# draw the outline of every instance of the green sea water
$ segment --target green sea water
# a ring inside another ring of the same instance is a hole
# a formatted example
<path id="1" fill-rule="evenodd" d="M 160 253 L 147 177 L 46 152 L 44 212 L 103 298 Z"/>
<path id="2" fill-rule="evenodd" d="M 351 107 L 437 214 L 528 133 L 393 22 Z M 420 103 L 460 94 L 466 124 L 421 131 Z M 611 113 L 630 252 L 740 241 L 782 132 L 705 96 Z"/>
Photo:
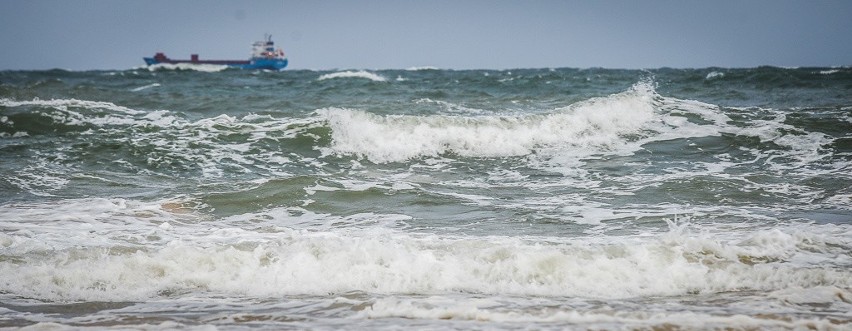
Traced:
<path id="1" fill-rule="evenodd" d="M 112 71 L 0 71 L 0 327 L 188 329 L 409 329 L 703 329 L 843 329 L 852 326 L 852 91 L 852 68 L 569 69 L 453 70 L 414 68 L 406 70 L 246 71 L 203 66 Z"/>

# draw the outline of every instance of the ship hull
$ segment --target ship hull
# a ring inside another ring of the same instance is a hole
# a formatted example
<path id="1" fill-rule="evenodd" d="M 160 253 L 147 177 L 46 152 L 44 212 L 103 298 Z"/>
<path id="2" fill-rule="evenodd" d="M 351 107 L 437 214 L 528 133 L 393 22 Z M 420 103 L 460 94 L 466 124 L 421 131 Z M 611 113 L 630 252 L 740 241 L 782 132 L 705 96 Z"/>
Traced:
<path id="1" fill-rule="evenodd" d="M 143 58 L 147 65 L 166 64 L 199 64 L 222 65 L 235 68 L 244 69 L 255 69 L 278 70 L 284 69 L 288 64 L 288 59 L 277 59 L 255 58 L 247 61 L 231 60 L 171 60 L 173 59 L 162 60 L 151 57 Z"/>

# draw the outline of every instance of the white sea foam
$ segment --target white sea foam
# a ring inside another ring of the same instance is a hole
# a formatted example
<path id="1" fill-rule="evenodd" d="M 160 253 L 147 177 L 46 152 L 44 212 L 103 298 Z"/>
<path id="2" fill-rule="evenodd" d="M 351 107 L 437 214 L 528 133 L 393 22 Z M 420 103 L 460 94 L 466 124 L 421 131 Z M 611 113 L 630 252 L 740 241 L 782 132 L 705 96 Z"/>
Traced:
<path id="1" fill-rule="evenodd" d="M 153 83 L 147 85 L 135 88 L 130 91 L 135 92 L 136 92 L 151 88 L 161 86 L 161 84 L 157 83 Z"/>
<path id="2" fill-rule="evenodd" d="M 711 71 L 713 72 L 708 73 L 705 78 L 706 80 L 710 80 L 718 78 L 722 78 L 726 75 L 724 73 L 715 71 Z"/>
<path id="3" fill-rule="evenodd" d="M 0 138 L 19 138 L 28 137 L 30 133 L 23 131 L 18 131 L 11 134 L 10 134 L 6 132 L 0 132 Z"/>
<path id="4" fill-rule="evenodd" d="M 565 328 L 561 323 L 570 323 L 568 329 L 691 329 L 699 330 L 710 329 L 792 329 L 843 330 L 844 323 L 816 317 L 789 317 L 780 315 L 764 314 L 757 316 L 704 311 L 669 311 L 646 306 L 614 311 L 609 307 L 598 309 L 575 308 L 558 302 L 553 303 L 532 302 L 524 304 L 537 308 L 510 308 L 511 304 L 493 300 L 432 296 L 417 299 L 392 297 L 379 299 L 363 311 L 358 313 L 358 317 L 375 319 L 388 318 L 404 318 L 409 319 L 523 323 L 559 323 L 557 329 Z"/>
<path id="5" fill-rule="evenodd" d="M 387 80 L 386 78 L 376 74 L 366 71 L 363 70 L 359 71 L 347 71 L 324 74 L 317 79 L 321 81 L 324 80 L 338 78 L 360 78 L 367 79 L 378 82 L 383 82 Z"/>
<path id="6" fill-rule="evenodd" d="M 454 113 L 471 114 L 482 114 L 486 112 L 482 109 L 478 109 L 456 104 L 449 102 L 438 100 L 434 100 L 427 98 L 416 100 L 415 103 L 420 104 L 435 104 L 439 106 L 444 110 L 448 112 Z"/>
<path id="7" fill-rule="evenodd" d="M 285 210 L 233 216 L 210 223 L 194 220 L 201 215 L 179 213 L 162 205 L 117 199 L 85 199 L 46 204 L 0 205 L 0 226 L 5 229 L 0 245 L 9 258 L 0 261 L 0 291 L 48 300 L 140 300 L 170 293 L 197 291 L 234 295 L 266 296 L 341 293 L 360 291 L 372 293 L 472 293 L 617 299 L 639 296 L 661 296 L 748 290 L 779 291 L 790 288 L 852 288 L 852 257 L 845 256 L 844 247 L 852 246 L 852 229 L 847 225 L 795 225 L 730 233 L 724 231 L 692 233 L 688 225 L 674 225 L 668 233 L 635 237 L 588 237 L 576 238 L 439 236 L 394 231 L 384 223 L 408 219 L 402 215 L 359 214 L 344 218 L 307 213 L 295 217 Z M 829 292 L 820 298 L 797 299 L 797 293 L 781 292 L 776 295 L 790 301 L 832 300 Z M 254 227 L 256 218 L 277 226 Z M 360 224 L 341 227 L 333 224 Z M 287 226 L 298 225 L 298 231 Z"/>
<path id="8" fill-rule="evenodd" d="M 96 109 L 114 111 L 129 114 L 138 114 L 143 112 L 125 107 L 116 105 L 110 102 L 92 101 L 73 99 L 59 99 L 43 100 L 36 98 L 30 101 L 18 101 L 6 98 L 0 98 L 0 105 L 7 107 L 34 106 L 52 107 L 59 110 L 66 111 L 70 108 Z"/>
<path id="9" fill-rule="evenodd" d="M 784 149 L 775 149 L 768 151 L 750 150 L 755 156 L 755 160 L 764 159 L 775 170 L 790 171 L 805 170 L 801 173 L 816 174 L 822 172 L 831 172 L 838 168 L 847 167 L 848 163 L 837 164 L 833 167 L 825 166 L 820 169 L 813 167 L 831 158 L 832 151 L 824 147 L 832 143 L 835 139 L 823 132 L 810 132 L 786 123 L 787 112 L 772 109 L 754 108 L 731 108 L 747 117 L 756 117 L 739 124 L 726 114 L 729 110 L 723 110 L 718 106 L 697 101 L 665 97 L 661 97 L 660 108 L 663 114 L 662 120 L 673 129 L 656 130 L 661 133 L 645 141 L 695 137 L 716 136 L 726 134 L 759 138 L 762 143 L 770 142 L 784 147 Z M 709 124 L 690 123 L 685 116 L 698 115 L 704 120 L 713 122 Z M 780 162 L 773 159 L 781 158 Z"/>
<path id="10" fill-rule="evenodd" d="M 183 161 L 201 169 L 205 177 L 221 177 L 225 167 L 247 170 L 248 166 L 268 169 L 271 173 L 284 174 L 280 171 L 269 167 L 266 160 L 283 160 L 287 158 L 279 152 L 248 153 L 259 140 L 292 138 L 301 133 L 307 127 L 320 126 L 316 118 L 299 119 L 263 117 L 250 114 L 240 118 L 224 114 L 192 121 L 184 119 L 169 110 L 141 111 L 105 102 L 69 99 L 18 101 L 2 97 L 0 104 L 8 107 L 37 106 L 55 109 L 50 111 L 40 110 L 34 111 L 59 123 L 74 126 L 94 126 L 103 133 L 137 131 L 129 136 L 127 142 L 134 145 L 152 147 L 157 150 L 147 159 L 150 165 Z M 15 185 L 34 194 L 49 195 L 53 191 L 64 186 L 67 181 L 56 175 L 68 170 L 61 167 L 46 166 L 42 164 L 35 168 L 29 167 L 9 180 Z M 243 130 L 252 134 L 246 141 L 230 143 L 217 141 L 216 137 L 234 130 Z M 20 132 L 8 137 L 24 137 L 27 132 Z M 153 132 L 144 128 L 157 127 L 163 129 Z M 7 118 L 1 125 L 15 125 Z"/>
<path id="11" fill-rule="evenodd" d="M 8 182 L 22 190 L 38 196 L 52 196 L 54 192 L 65 187 L 69 181 L 62 168 L 46 162 L 42 161 L 34 165 L 30 165 L 16 172 L 12 175 L 5 178 Z"/>
<path id="12" fill-rule="evenodd" d="M 715 121 L 713 128 L 720 133 L 727 133 L 740 136 L 749 136 L 759 138 L 761 142 L 771 142 L 787 148 L 785 151 L 774 151 L 764 155 L 772 167 L 777 170 L 789 170 L 802 168 L 809 164 L 813 164 L 830 157 L 831 153 L 822 147 L 830 144 L 834 140 L 829 135 L 819 132 L 809 132 L 786 123 L 786 113 L 769 109 L 757 109 L 763 113 L 771 114 L 775 118 L 769 119 L 757 119 L 749 120 L 746 126 L 739 126 L 730 124 L 730 118 L 722 113 L 717 106 L 706 105 L 688 109 L 692 112 L 701 114 L 704 118 Z M 778 157 L 791 158 L 796 161 L 773 162 L 773 159 Z M 755 109 L 743 109 L 748 112 L 755 112 Z M 808 170 L 813 173 L 814 169 Z"/>
<path id="13" fill-rule="evenodd" d="M 412 67 L 405 69 L 408 71 L 415 71 L 434 70 L 440 70 L 439 68 L 431 66 L 422 66 L 420 67 Z"/>
<path id="14" fill-rule="evenodd" d="M 769 297 L 775 298 L 791 304 L 804 305 L 816 305 L 821 304 L 823 305 L 837 303 L 845 303 L 850 309 L 847 311 L 852 311 L 852 292 L 847 288 L 841 288 L 833 286 L 819 286 L 807 288 L 797 287 L 777 290 L 769 293 Z"/>
<path id="15" fill-rule="evenodd" d="M 546 115 L 465 117 L 457 116 L 380 116 L 357 110 L 341 108 L 329 108 L 318 110 L 317 114 L 327 121 L 332 130 L 332 150 L 337 153 L 365 156 L 373 162 L 395 162 L 423 156 L 431 157 L 450 152 L 469 157 L 498 157 L 527 155 L 539 148 L 554 147 L 558 148 L 567 147 L 575 152 L 583 155 L 599 151 L 620 148 L 626 142 L 622 135 L 639 133 L 645 124 L 654 120 L 653 96 L 642 83 L 628 91 L 603 98 L 596 98 L 567 107 Z"/>

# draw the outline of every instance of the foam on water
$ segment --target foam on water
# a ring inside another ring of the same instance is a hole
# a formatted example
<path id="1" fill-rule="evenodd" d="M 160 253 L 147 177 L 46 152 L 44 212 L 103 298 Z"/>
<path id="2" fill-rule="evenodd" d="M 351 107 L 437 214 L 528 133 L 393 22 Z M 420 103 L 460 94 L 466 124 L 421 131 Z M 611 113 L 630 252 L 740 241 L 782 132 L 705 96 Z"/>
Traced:
<path id="1" fill-rule="evenodd" d="M 332 150 L 337 153 L 363 156 L 376 163 L 404 161 L 413 158 L 425 156 L 433 157 L 446 153 L 454 153 L 468 157 L 499 157 L 527 155 L 540 148 L 565 146 L 580 154 L 619 148 L 626 141 L 622 136 L 628 134 L 638 134 L 645 124 L 654 120 L 653 95 L 642 82 L 628 91 L 603 98 L 596 98 L 544 115 L 498 116 L 481 116 L 471 117 L 435 115 L 429 116 L 377 115 L 358 110 L 343 108 L 329 108 L 318 110 L 317 114 L 327 121 L 332 130 Z"/>
<path id="2" fill-rule="evenodd" d="M 164 329 L 206 324 L 279 328 L 396 328 L 515 329 L 529 326 L 558 329 L 779 328 L 843 329 L 852 321 L 852 245 L 849 136 L 849 104 L 842 92 L 847 71 L 756 69 L 658 70 L 659 86 L 636 71 L 550 69 L 501 71 L 399 70 L 390 71 L 166 73 L 139 71 L 80 73 L 59 72 L 3 73 L 0 124 L 2 162 L 0 228 L 0 325 L 44 327 L 128 325 Z"/>
<path id="3" fill-rule="evenodd" d="M 712 71 L 706 75 L 705 80 L 710 80 L 715 79 L 722 78 L 725 76 L 724 73 L 715 71 Z"/>
<path id="4" fill-rule="evenodd" d="M 738 291 L 780 291 L 777 296 L 796 302 L 821 299 L 797 298 L 796 293 L 781 291 L 790 288 L 852 288 L 852 258 L 844 254 L 852 245 L 852 229 L 847 225 L 796 225 L 731 233 L 704 228 L 694 233 L 688 224 L 673 224 L 669 231 L 648 236 L 570 238 L 437 236 L 392 230 L 380 220 L 398 221 L 400 216 L 374 214 L 342 218 L 319 214 L 295 216 L 285 210 L 235 216 L 210 223 L 189 214 L 172 212 L 157 204 L 115 199 L 89 199 L 80 201 L 68 200 L 54 204 L 3 205 L 0 211 L 0 226 L 7 230 L 0 237 L 4 257 L 0 262 L 0 280 L 5 290 L 30 298 L 68 301 L 113 301 L 142 300 L 196 291 L 262 297 L 285 295 L 318 295 L 356 291 L 372 293 L 469 293 L 574 297 L 608 299 Z M 329 227 L 323 224 L 346 223 L 353 221 L 363 225 L 354 227 Z M 259 217 L 274 226 L 249 226 Z"/>
<path id="5" fill-rule="evenodd" d="M 449 102 L 437 100 L 433 100 L 428 98 L 424 98 L 416 101 L 415 104 L 434 104 L 440 106 L 444 110 L 451 113 L 472 114 L 480 115 L 486 112 L 485 110 L 467 107 Z"/>
<path id="6" fill-rule="evenodd" d="M 508 303 L 482 299 L 476 300 L 436 296 L 420 299 L 385 298 L 378 300 L 365 310 L 359 313 L 359 317 L 375 319 L 395 318 L 509 323 L 508 329 L 532 323 L 543 329 L 563 329 L 566 322 L 573 328 L 592 329 L 621 329 L 625 324 L 637 329 L 664 329 L 668 328 L 701 329 L 798 329 L 841 330 L 846 325 L 828 319 L 814 318 L 798 318 L 794 319 L 767 314 L 754 316 L 738 315 L 725 315 L 712 311 L 694 311 L 672 312 L 654 306 L 632 307 L 627 311 L 615 311 L 610 305 L 591 310 L 573 309 L 560 302 L 550 303 L 535 302 L 529 304 L 545 307 L 534 309 L 512 309 Z"/>
<path id="7" fill-rule="evenodd" d="M 420 67 L 412 67 L 405 69 L 408 71 L 415 71 L 434 70 L 440 70 L 439 68 L 431 66 L 422 66 Z"/>
<path id="8" fill-rule="evenodd" d="M 331 152 L 359 156 L 376 163 L 399 162 L 421 157 L 433 157 L 449 153 L 467 157 L 500 157 L 529 155 L 535 153 L 543 154 L 564 164 L 570 164 L 576 159 L 600 154 L 627 155 L 642 149 L 648 143 L 687 138 L 711 137 L 726 134 L 759 138 L 764 143 L 774 143 L 787 149 L 768 152 L 753 151 L 770 159 L 781 156 L 798 161 L 773 163 L 779 169 L 797 169 L 830 157 L 830 152 L 823 148 L 835 140 L 824 133 L 807 131 L 785 123 L 785 114 L 771 110 L 762 110 L 775 117 L 770 119 L 751 119 L 739 125 L 718 106 L 697 101 L 659 96 L 650 81 L 641 81 L 627 91 L 604 97 L 594 98 L 554 110 L 546 114 L 522 115 L 482 115 L 485 111 L 427 98 L 421 99 L 416 103 L 435 104 L 456 115 L 409 116 L 405 115 L 379 115 L 351 108 L 325 108 L 317 111 L 318 116 L 332 128 Z M 692 120 L 697 115 L 701 120 Z"/>
<path id="9" fill-rule="evenodd" d="M 199 168 L 206 177 L 222 177 L 224 168 L 238 168 L 257 167 L 274 170 L 267 165 L 267 160 L 273 163 L 288 159 L 281 151 L 261 151 L 256 155 L 249 153 L 256 143 L 268 139 L 292 139 L 307 129 L 319 125 L 315 119 L 276 118 L 251 114 L 238 117 L 225 114 L 196 120 L 187 119 L 167 110 L 142 111 L 105 102 L 71 99 L 19 101 L 3 98 L 0 102 L 0 106 L 11 107 L 35 107 L 30 113 L 50 118 L 56 125 L 75 127 L 91 127 L 87 131 L 79 133 L 82 137 L 95 136 L 102 140 L 110 140 L 135 148 L 149 150 L 147 163 L 151 165 L 183 163 L 187 166 Z M 35 159 L 44 161 L 34 163 L 19 171 L 17 176 L 9 178 L 11 183 L 26 191 L 39 195 L 50 195 L 50 191 L 61 188 L 69 179 L 56 175 L 69 172 L 67 168 L 62 166 L 62 161 L 68 159 L 69 148 L 59 148 L 50 155 L 44 154 Z M 239 132 L 251 132 L 245 141 L 229 141 L 223 137 Z M 16 123 L 7 118 L 2 124 L 15 127 Z M 19 132 L 12 137 L 26 137 L 28 132 Z"/>
<path id="10" fill-rule="evenodd" d="M 51 107 L 63 111 L 68 111 L 69 108 L 78 108 L 113 111 L 128 114 L 139 114 L 143 112 L 136 110 L 121 106 L 108 102 L 71 99 L 59 99 L 43 100 L 36 98 L 30 101 L 18 101 L 7 98 L 0 98 L 0 106 L 9 107 L 32 106 Z"/>
<path id="11" fill-rule="evenodd" d="M 70 180 L 67 178 L 65 169 L 55 161 L 51 161 L 44 157 L 37 157 L 34 163 L 16 171 L 14 174 L 7 174 L 6 180 L 21 189 L 37 196 L 53 196 L 53 192 L 64 188 Z"/>
<path id="12" fill-rule="evenodd" d="M 321 75 L 318 79 L 320 81 L 329 79 L 342 78 L 360 78 L 367 79 L 373 81 L 380 82 L 384 82 L 388 80 L 386 78 L 371 72 L 362 70 L 358 71 L 345 71 L 326 74 Z"/>
<path id="13" fill-rule="evenodd" d="M 153 83 L 151 84 L 150 84 L 131 89 L 132 92 L 136 92 L 151 88 L 161 86 L 161 84 L 157 83 Z"/>

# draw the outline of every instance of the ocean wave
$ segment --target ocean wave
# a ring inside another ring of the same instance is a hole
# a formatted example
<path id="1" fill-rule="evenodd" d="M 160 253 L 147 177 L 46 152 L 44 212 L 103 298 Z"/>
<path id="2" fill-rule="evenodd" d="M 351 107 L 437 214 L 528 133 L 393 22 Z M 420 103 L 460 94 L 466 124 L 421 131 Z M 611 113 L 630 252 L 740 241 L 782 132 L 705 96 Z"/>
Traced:
<path id="1" fill-rule="evenodd" d="M 450 157 L 496 158 L 526 156 L 529 166 L 565 172 L 575 171 L 577 160 L 604 155 L 630 155 L 644 149 L 654 151 L 654 143 L 683 139 L 724 136 L 751 157 L 716 164 L 728 168 L 761 159 L 774 170 L 790 172 L 834 172 L 848 165 L 848 161 L 832 158 L 832 145 L 837 139 L 820 131 L 821 122 L 799 117 L 791 122 L 786 112 L 769 109 L 723 109 L 717 105 L 658 95 L 651 81 L 642 81 L 623 92 L 589 99 L 543 113 L 492 115 L 496 111 L 467 107 L 456 103 L 428 98 L 417 99 L 413 103 L 439 106 L 447 114 L 423 115 L 382 115 L 351 108 L 326 108 L 317 110 L 313 116 L 295 118 L 248 114 L 243 116 L 220 115 L 192 120 L 168 110 L 143 111 L 106 102 L 72 99 L 18 101 L 0 97 L 0 105 L 7 107 L 36 107 L 8 113 L 0 123 L 0 138 L 16 138 L 71 133 L 98 140 L 95 144 L 130 146 L 131 157 L 150 156 L 143 164 L 133 161 L 138 167 L 202 169 L 205 177 L 222 177 L 227 169 L 271 171 L 278 167 L 266 160 L 291 159 L 290 152 L 318 151 L 321 157 L 332 155 L 364 158 L 375 163 L 403 162 L 419 158 Z M 702 150 L 698 147 L 683 146 L 696 154 Z M 24 181 L 31 181 L 41 187 L 34 178 L 20 177 Z M 757 139 L 735 139 L 731 137 L 748 137 Z M 279 142 L 270 146 L 270 139 Z"/>
<path id="2" fill-rule="evenodd" d="M 838 73 L 841 71 L 838 69 L 830 69 L 828 70 L 823 70 L 819 71 L 819 74 L 824 75 L 829 75 Z"/>
<path id="3" fill-rule="evenodd" d="M 284 150 L 277 146 L 269 146 L 268 141 L 283 139 L 292 140 L 311 133 L 307 131 L 317 126 L 315 119 L 276 118 L 249 114 L 242 116 L 221 115 L 193 120 L 179 113 L 166 110 L 143 111 L 104 102 L 70 99 L 19 101 L 0 98 L 0 105 L 8 107 L 29 107 L 4 116 L 5 120 L 0 125 L 0 138 L 23 138 L 37 136 L 74 136 L 76 143 L 55 150 L 45 151 L 35 160 L 44 159 L 50 162 L 34 163 L 10 176 L 7 180 L 18 188 L 36 195 L 48 195 L 64 186 L 67 176 L 62 174 L 91 160 L 102 158 L 112 165 L 125 164 L 136 172 L 145 169 L 164 174 L 174 171 L 198 171 L 203 177 L 221 177 L 226 173 L 225 169 L 240 169 L 244 172 L 255 170 L 276 174 L 283 173 L 274 162 L 291 159 L 287 152 L 306 148 L 301 141 L 295 141 Z M 241 139 L 235 140 L 226 138 L 239 134 Z M 108 150 L 108 155 L 99 154 Z"/>
<path id="4" fill-rule="evenodd" d="M 851 245 L 848 225 L 800 225 L 743 231 L 731 238 L 721 227 L 716 235 L 703 228 L 701 233 L 690 232 L 688 224 L 673 225 L 668 232 L 650 236 L 595 238 L 481 237 L 421 235 L 391 230 L 384 226 L 353 228 L 330 227 L 320 231 L 279 226 L 258 228 L 234 227 L 235 223 L 250 225 L 253 217 L 274 218 L 277 224 L 305 224 L 301 217 L 275 211 L 261 215 L 241 215 L 219 220 L 217 228 L 192 220 L 193 216 L 155 205 L 117 199 L 96 199 L 38 209 L 33 204 L 25 208 L 3 205 L 0 223 L 4 228 L 25 230 L 33 222 L 49 218 L 58 226 L 30 231 L 6 231 L 0 237 L 5 258 L 0 261 L 0 291 L 46 300 L 139 300 L 194 291 L 263 297 L 285 295 L 322 295 L 360 291 L 370 293 L 470 293 L 620 299 L 641 296 L 667 296 L 734 291 L 777 291 L 776 296 L 792 302 L 826 301 L 831 295 L 812 298 L 784 289 L 799 288 L 849 288 L 852 283 L 848 257 L 828 261 L 819 257 L 843 252 Z M 331 224 L 347 219 L 316 215 Z M 367 219 L 382 219 L 382 215 L 367 215 Z"/>
<path id="5" fill-rule="evenodd" d="M 754 316 L 721 314 L 717 311 L 678 311 L 654 310 L 647 305 L 637 308 L 614 311 L 610 309 L 596 309 L 592 311 L 576 307 L 565 307 L 557 301 L 551 306 L 560 308 L 518 309 L 507 308 L 515 305 L 500 300 L 481 298 L 476 299 L 460 298 L 435 295 L 422 298 L 402 298 L 392 297 L 379 299 L 366 309 L 358 313 L 358 317 L 375 319 L 386 318 L 398 318 L 432 320 L 446 320 L 507 323 L 570 323 L 571 328 L 597 330 L 611 329 L 613 325 L 629 325 L 631 329 L 655 329 L 672 327 L 678 329 L 702 330 L 709 329 L 771 329 L 795 330 L 802 329 L 835 330 L 843 326 L 846 322 L 811 317 L 787 318 L 779 315 L 761 314 Z M 525 306 L 541 305 L 540 302 L 528 302 L 522 299 L 513 299 Z M 848 295 L 849 291 L 837 291 Z"/>
<path id="6" fill-rule="evenodd" d="M 716 71 L 712 71 L 706 75 L 705 80 L 709 80 L 723 78 L 725 77 L 725 74 L 721 72 Z"/>
<path id="7" fill-rule="evenodd" d="M 154 83 L 131 89 L 132 92 L 136 92 L 151 88 L 161 86 L 161 84 L 157 83 Z"/>
<path id="8" fill-rule="evenodd" d="M 421 298 L 405 298 L 391 297 L 378 299 L 363 311 L 359 312 L 356 316 L 369 319 L 396 318 L 430 320 L 474 321 L 478 323 L 519 323 L 559 323 L 557 329 L 614 329 L 613 325 L 630 326 L 623 329 L 688 329 L 692 330 L 719 329 L 770 329 L 796 330 L 801 329 L 840 330 L 847 322 L 810 316 L 799 316 L 793 317 L 764 313 L 751 316 L 740 314 L 730 315 L 704 311 L 673 311 L 665 309 L 653 309 L 659 307 L 653 304 L 644 304 L 640 307 L 612 309 L 613 303 L 607 303 L 607 309 L 597 309 L 589 310 L 556 302 L 550 305 L 513 298 L 513 303 L 485 298 L 470 299 L 434 295 Z M 521 301 L 522 308 L 515 308 L 517 301 Z M 657 302 L 666 302 L 658 297 Z M 569 323 L 567 328 L 560 323 Z M 537 308 L 526 308 L 532 306 Z"/>
<path id="9" fill-rule="evenodd" d="M 382 116 L 346 108 L 329 108 L 318 110 L 317 114 L 327 121 L 332 130 L 332 150 L 336 153 L 360 155 L 376 163 L 397 162 L 423 156 L 435 156 L 445 153 L 454 153 L 468 157 L 498 157 L 527 155 L 539 147 L 571 146 L 591 151 L 618 148 L 624 141 L 622 135 L 639 132 L 646 123 L 654 120 L 653 91 L 643 82 L 625 92 L 601 98 L 595 98 L 543 115 L 503 116 L 408 116 L 398 115 Z"/>
<path id="10" fill-rule="evenodd" d="M 394 328 L 402 324 L 438 329 L 511 329 L 532 323 L 543 328 L 614 329 L 843 329 L 849 325 L 852 282 L 852 209 L 850 115 L 847 68 L 660 69 L 648 70 L 562 69 L 365 71 L 388 79 L 384 83 L 365 78 L 317 78 L 343 70 L 324 71 L 173 73 L 142 70 L 77 72 L 55 71 L 0 71 L 0 274 L 0 324 L 39 327 L 147 327 L 151 320 L 178 322 L 149 328 L 218 327 Z"/>
<path id="11" fill-rule="evenodd" d="M 420 67 L 411 67 L 404 70 L 409 71 L 416 71 L 435 70 L 440 70 L 439 68 L 431 66 L 422 66 Z"/>
<path id="12" fill-rule="evenodd" d="M 445 101 L 437 100 L 433 100 L 429 98 L 425 98 L 414 101 L 417 104 L 434 104 L 440 106 L 443 110 L 451 113 L 474 114 L 482 114 L 487 112 L 485 110 L 468 107 L 461 105 Z"/>
<path id="13" fill-rule="evenodd" d="M 316 111 L 317 121 L 329 126 L 331 142 L 328 146 L 318 146 L 326 154 L 355 156 L 376 163 L 404 162 L 420 158 L 447 157 L 497 158 L 527 156 L 527 162 L 535 168 L 543 168 L 567 174 L 576 172 L 577 161 L 604 155 L 615 156 L 633 155 L 645 149 L 651 153 L 673 141 L 690 153 L 707 153 L 695 143 L 696 139 L 716 137 L 733 145 L 727 148 L 739 147 L 739 157 L 732 159 L 730 154 L 720 154 L 717 158 L 728 158 L 715 173 L 721 176 L 724 169 L 763 160 L 772 169 L 793 174 L 833 173 L 849 165 L 848 161 L 832 158 L 834 150 L 830 147 L 838 138 L 826 133 L 819 126 L 824 123 L 799 116 L 791 122 L 788 112 L 770 109 L 733 109 L 694 100 L 660 96 L 651 81 L 640 81 L 626 91 L 582 101 L 544 113 L 525 114 L 483 115 L 489 112 L 429 98 L 419 99 L 415 103 L 440 105 L 448 114 L 422 115 L 382 115 L 351 108 L 325 108 Z"/>
<path id="14" fill-rule="evenodd" d="M 74 108 L 97 109 L 114 111 L 129 114 L 139 114 L 143 112 L 137 110 L 117 105 L 111 102 L 95 101 L 73 99 L 61 99 L 41 100 L 39 97 L 29 101 L 19 101 L 7 98 L 0 98 L 0 106 L 11 107 L 32 106 L 51 107 L 60 110 L 66 111 L 70 108 Z"/>
<path id="15" fill-rule="evenodd" d="M 326 74 L 321 75 L 317 80 L 321 81 L 323 80 L 339 78 L 359 78 L 366 79 L 377 82 L 384 82 L 388 79 L 377 74 L 366 71 L 360 70 L 362 71 L 348 71 L 338 72 Z"/>

